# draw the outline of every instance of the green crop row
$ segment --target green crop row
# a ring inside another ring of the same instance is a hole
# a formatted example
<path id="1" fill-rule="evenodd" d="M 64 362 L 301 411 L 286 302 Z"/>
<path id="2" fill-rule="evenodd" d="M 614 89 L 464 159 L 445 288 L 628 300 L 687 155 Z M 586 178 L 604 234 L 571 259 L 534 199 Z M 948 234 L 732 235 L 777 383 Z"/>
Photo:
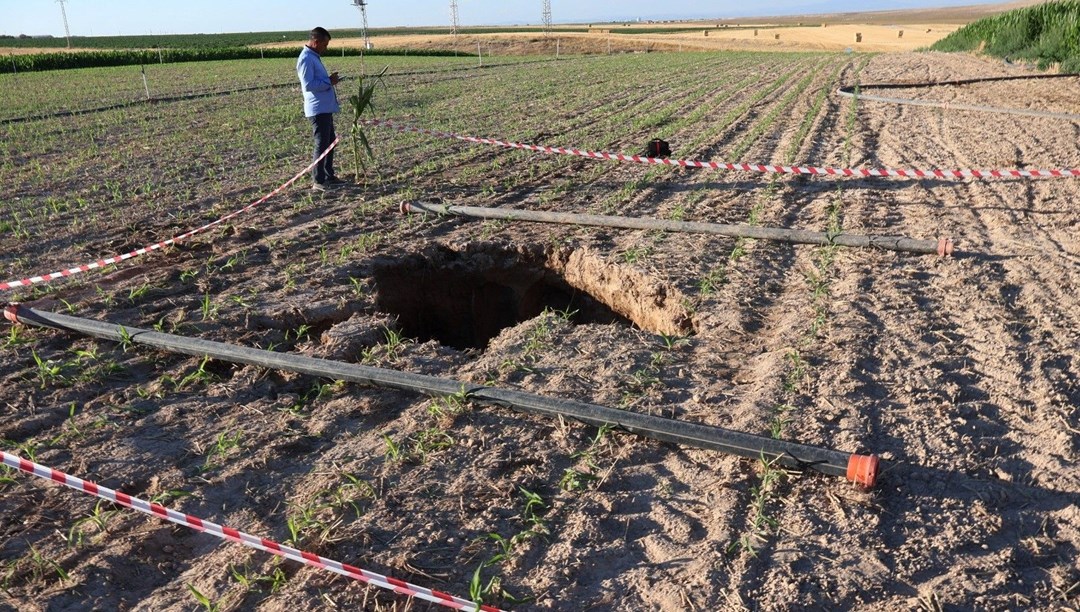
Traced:
<path id="1" fill-rule="evenodd" d="M 245 47 L 160 49 L 152 50 L 104 50 L 100 51 L 30 54 L 9 56 L 6 61 L 0 61 L 0 73 L 34 72 L 39 71 L 149 64 L 271 58 L 295 58 L 301 50 L 299 46 L 295 48 L 281 48 L 265 49 Z M 469 55 L 460 52 L 437 50 L 386 50 L 374 49 L 363 51 L 358 48 L 346 48 L 334 52 L 346 56 L 395 56 L 406 55 L 440 57 Z"/>
<path id="2" fill-rule="evenodd" d="M 934 44 L 930 49 L 940 51 L 966 51 L 979 50 L 998 57 L 1034 61 L 1043 69 L 1058 63 L 1062 72 L 1080 72 L 1080 0 L 1061 0 L 1003 13 L 974 22 L 958 30 Z"/>

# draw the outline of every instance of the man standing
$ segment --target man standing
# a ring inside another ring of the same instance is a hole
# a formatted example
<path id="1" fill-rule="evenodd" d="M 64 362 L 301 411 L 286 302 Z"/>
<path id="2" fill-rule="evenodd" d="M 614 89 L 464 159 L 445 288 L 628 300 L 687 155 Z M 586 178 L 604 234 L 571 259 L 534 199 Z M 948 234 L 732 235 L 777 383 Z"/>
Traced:
<path id="1" fill-rule="evenodd" d="M 331 39 L 329 32 L 320 26 L 311 30 L 309 40 L 299 56 L 297 63 L 297 73 L 304 99 L 304 113 L 313 126 L 314 140 L 314 159 L 318 159 L 330 146 L 335 138 L 333 114 L 340 111 L 334 86 L 340 81 L 337 72 L 328 74 L 321 60 L 321 56 L 326 50 Z M 322 191 L 344 182 L 335 176 L 333 165 L 334 153 L 332 149 L 313 169 L 313 190 Z"/>

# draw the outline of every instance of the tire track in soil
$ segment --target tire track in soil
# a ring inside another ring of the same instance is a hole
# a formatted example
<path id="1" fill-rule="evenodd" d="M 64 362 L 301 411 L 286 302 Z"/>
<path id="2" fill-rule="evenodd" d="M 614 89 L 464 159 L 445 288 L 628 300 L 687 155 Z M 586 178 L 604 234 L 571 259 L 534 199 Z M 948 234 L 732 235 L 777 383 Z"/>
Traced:
<path id="1" fill-rule="evenodd" d="M 875 327 L 845 333 L 856 346 L 877 346 L 881 358 L 875 365 L 873 357 L 848 357 L 850 371 L 829 384 L 840 387 L 836 396 L 850 411 L 859 396 L 875 397 L 891 410 L 871 419 L 870 430 L 895 432 L 892 437 L 907 439 L 900 452 L 944 469 L 956 469 L 959 449 L 959 466 L 969 473 L 994 474 L 1001 442 L 1016 425 L 994 402 L 994 390 L 983 391 L 981 381 L 999 378 L 1002 365 L 1022 363 L 1023 338 L 1012 347 L 1001 347 L 987 355 L 984 342 L 1017 336 L 1014 325 L 1026 317 L 1001 313 L 966 315 L 971 304 L 984 302 L 979 291 L 970 288 L 982 286 L 1007 286 L 1001 275 L 976 272 L 977 283 L 970 278 L 957 280 L 945 275 L 906 269 L 897 270 L 894 263 L 893 270 L 870 281 L 873 268 L 865 269 L 865 279 L 854 292 L 850 286 L 840 293 L 855 294 L 856 315 Z M 1011 565 L 1008 558 L 979 552 L 978 545 L 999 544 L 993 549 L 1000 552 L 1002 542 L 1014 549 L 1019 543 L 1001 534 L 1015 533 L 1026 522 L 1034 519 L 1021 511 L 1029 502 L 1026 498 L 1006 505 L 991 499 L 989 507 L 978 492 L 937 503 L 954 511 L 974 504 L 981 523 L 991 531 L 990 535 L 969 529 L 954 518 L 917 508 L 915 517 L 900 501 L 888 500 L 892 510 L 878 519 L 890 546 L 899 549 L 898 562 L 891 569 L 918 585 L 935 577 L 918 568 L 911 546 L 912 533 L 896 541 L 895 533 L 918 528 L 929 541 L 941 532 L 956 531 L 969 541 L 950 551 L 959 560 L 975 556 L 975 564 L 985 569 Z M 1004 222 L 983 222 L 983 239 L 992 244 Z M 1023 387 L 1027 381 L 1014 373 L 999 388 Z M 911 297 L 892 307 L 878 293 Z M 933 411 L 918 407 L 933 403 L 939 413 L 927 421 L 917 413 Z M 988 595 L 1008 601 L 1009 588 L 988 591 Z M 1030 437 L 1049 426 L 1046 418 L 1022 437 Z M 915 210 L 901 221 L 919 220 L 926 217 Z M 899 317 L 905 331 L 886 330 Z M 950 351 L 947 356 L 932 356 L 946 342 Z M 887 583 L 887 575 L 878 571 L 873 583 Z M 873 385 L 858 394 L 859 382 L 860 378 Z M 986 332 L 981 339 L 964 330 L 973 328 Z M 1005 517 L 1004 521 L 988 519 L 988 511 Z M 882 292 L 877 287 L 895 284 L 896 289 Z M 1037 572 L 1025 571 L 1023 578 L 1037 578 Z M 897 313 L 887 318 L 875 317 L 874 313 Z M 827 387 L 816 394 L 828 396 Z M 897 445 L 890 440 L 882 449 Z M 896 341 L 896 334 L 909 340 Z M 822 436 L 818 426 L 812 433 Z M 980 185 L 969 190 L 978 193 Z"/>
<path id="2" fill-rule="evenodd" d="M 705 581 L 723 580 L 723 575 L 728 575 L 731 569 L 726 567 L 725 550 L 727 544 L 738 537 L 738 531 L 732 533 L 730 525 L 744 523 L 746 518 L 744 497 L 734 489 L 725 488 L 717 493 L 718 499 L 717 504 L 711 504 L 713 520 L 706 520 L 704 516 L 698 518 L 699 529 L 707 529 L 709 545 L 701 546 L 691 554 L 691 558 L 705 558 L 706 562 L 699 562 L 690 575 L 699 575 L 703 571 L 709 576 Z M 707 489 L 721 481 L 745 482 L 747 476 L 745 461 L 724 457 L 717 465 L 715 461 L 709 478 L 719 474 L 719 478 L 712 478 L 712 482 L 703 487 Z M 654 541 L 651 549 L 647 550 L 650 560 L 655 563 L 663 563 L 670 560 L 670 554 L 665 554 L 666 545 L 680 545 L 685 550 L 683 543 L 672 541 L 669 537 Z M 667 515 L 657 523 L 669 525 L 679 523 Z M 717 598 L 702 604 L 707 607 L 721 604 Z M 767 267 L 764 276 L 776 272 L 778 268 Z M 723 516 L 728 520 L 722 521 L 715 521 L 716 516 Z M 729 519 L 732 515 L 742 517 L 742 521 Z M 685 474 L 686 469 L 675 467 L 679 473 Z M 665 465 L 678 462 L 674 460 L 666 460 Z M 707 461 L 708 454 L 701 453 L 702 458 Z M 680 581 L 685 581 L 685 577 L 679 576 Z"/>
<path id="3" fill-rule="evenodd" d="M 765 404 L 769 412 L 761 417 L 771 416 L 771 409 L 783 402 L 784 373 L 790 366 L 786 357 L 788 350 L 797 350 L 806 355 L 800 339 L 805 333 L 812 314 L 812 295 L 802 270 L 812 268 L 818 248 L 798 247 L 783 264 L 774 264 L 774 268 L 784 272 L 778 306 L 763 314 L 761 329 L 780 330 L 771 336 L 764 359 L 748 361 L 742 376 L 758 376 L 758 389 L 753 400 L 758 406 Z M 804 534 L 810 532 L 809 520 L 786 504 L 779 511 L 779 519 L 783 532 L 762 544 L 756 556 L 743 554 L 733 561 L 729 570 L 728 590 L 753 601 L 767 601 L 778 609 L 784 608 L 782 601 L 788 600 L 793 582 L 798 582 L 798 573 L 789 570 L 800 558 L 797 547 L 786 546 L 783 537 L 794 530 Z M 779 218 L 777 225 L 787 227 L 799 221 L 806 226 L 825 225 L 827 216 L 824 206 L 805 206 L 795 197 L 797 181 L 784 181 L 780 194 L 766 202 L 762 218 Z M 826 477 L 806 473 L 792 484 L 781 485 L 780 498 L 793 496 L 801 485 L 816 491 L 823 486 L 833 486 Z M 796 404 L 795 418 L 803 417 L 808 407 Z M 764 246 L 755 243 L 748 252 L 756 255 Z M 812 353 L 806 359 L 812 372 L 816 361 Z M 745 514 L 740 528 L 748 529 L 749 512 Z M 833 439 L 816 442 L 831 447 L 837 447 Z M 819 132 L 811 131 L 806 138 L 812 141 L 818 139 Z M 769 568 L 776 565 L 785 568 L 779 574 Z M 801 442 L 814 443 L 797 436 L 789 436 Z M 821 600 L 814 600 L 803 604 L 822 605 Z M 746 494 L 741 501 L 744 506 L 749 505 Z M 769 562 L 781 559 L 786 559 L 780 564 Z M 819 126 L 829 125 L 825 120 Z"/>
<path id="4" fill-rule="evenodd" d="M 840 593 L 861 587 L 843 573 L 820 575 L 809 570 L 816 563 L 851 564 L 853 558 L 838 559 L 834 551 L 841 547 L 830 545 L 826 536 L 834 517 L 821 518 L 831 507 L 844 513 L 833 490 L 842 490 L 843 484 L 824 477 L 806 474 L 782 486 L 780 496 L 799 501 L 783 504 L 777 516 L 780 531 L 759 550 L 757 558 L 740 558 L 729 588 L 754 601 L 769 601 L 768 609 L 786 609 L 792 606 L 850 606 Z M 802 442 L 852 450 L 863 448 L 858 440 L 850 441 L 855 423 L 835 420 L 826 425 L 814 419 L 815 407 L 804 405 L 806 396 L 801 393 L 785 437 Z M 805 181 L 786 181 L 779 200 L 795 203 L 780 210 L 781 226 L 822 227 L 826 225 L 828 200 L 838 194 L 829 188 L 809 188 L 806 195 L 800 197 L 798 187 L 806 187 Z M 842 130 L 829 128 L 839 122 L 842 106 L 832 109 L 835 120 L 822 119 L 808 137 L 822 151 L 842 151 L 845 136 Z M 788 315 L 790 335 L 805 335 L 808 321 L 812 316 L 811 300 L 804 300 L 804 304 L 793 308 Z M 825 363 L 817 354 L 820 341 L 807 346 L 794 342 L 810 368 L 811 380 Z M 835 434 L 808 436 L 800 431 L 800 424 L 808 420 L 828 431 L 838 426 L 847 442 L 838 442 Z M 803 268 L 812 266 L 819 248 L 803 247 L 797 254 Z M 809 286 L 802 282 L 789 283 L 795 291 L 809 292 Z M 875 557 L 871 569 L 880 576 L 884 567 Z M 775 205 L 770 216 L 777 215 Z M 839 164 L 839 156 L 831 160 Z M 861 555 L 853 559 L 864 561 Z M 841 258 L 849 251 L 842 250 Z M 821 137 L 822 132 L 832 136 Z"/>
<path id="5" fill-rule="evenodd" d="M 1029 302 L 1036 308 L 1019 316 L 1000 313 L 1006 321 L 1012 320 L 1013 332 L 1019 345 L 1032 343 L 1032 331 L 1024 328 L 1023 321 L 1037 320 L 1045 327 L 1051 321 L 1051 328 L 1041 330 L 1039 343 L 1053 346 L 1056 354 L 1067 354 L 1070 343 L 1067 335 L 1063 344 L 1056 341 L 1064 331 L 1080 326 L 1069 288 L 1076 286 L 1078 279 L 1076 267 L 1051 253 L 1045 258 L 1038 256 L 1038 247 L 1010 248 L 1023 242 L 1023 232 L 1034 232 L 1034 243 L 1061 244 L 1056 228 L 1048 228 L 1013 202 L 1022 202 L 1036 208 L 1040 202 L 1056 199 L 1057 194 L 1071 192 L 1069 181 L 1011 181 L 1007 182 L 969 182 L 964 200 L 986 205 L 972 206 L 969 214 L 978 224 L 982 241 L 991 253 L 1003 252 L 1001 248 L 992 248 L 992 244 L 1010 245 L 1004 250 L 1027 251 L 1031 254 L 991 263 L 987 286 L 1002 287 L 1001 303 L 1009 301 L 1008 292 L 1042 292 L 1029 296 Z M 1022 134 L 1007 138 L 1000 138 L 1000 126 L 989 130 L 982 124 L 959 130 L 943 121 L 932 124 L 939 129 L 925 135 L 934 143 L 944 143 L 946 150 L 963 151 L 965 141 L 959 138 L 973 132 L 969 138 L 985 143 L 995 136 L 1019 149 L 1016 161 L 1020 163 L 1026 150 L 1043 151 L 1047 149 L 1039 134 L 1061 132 L 1052 128 L 1044 130 L 1032 129 L 1032 122 L 1022 122 Z M 1066 150 L 1066 157 L 1076 157 L 1077 148 L 1073 140 L 1054 150 Z M 1008 359 L 1007 364 L 1024 364 L 1024 359 Z M 959 162 L 968 165 L 971 161 L 961 155 Z M 1024 380 L 1029 372 L 1020 372 L 1020 380 Z"/>

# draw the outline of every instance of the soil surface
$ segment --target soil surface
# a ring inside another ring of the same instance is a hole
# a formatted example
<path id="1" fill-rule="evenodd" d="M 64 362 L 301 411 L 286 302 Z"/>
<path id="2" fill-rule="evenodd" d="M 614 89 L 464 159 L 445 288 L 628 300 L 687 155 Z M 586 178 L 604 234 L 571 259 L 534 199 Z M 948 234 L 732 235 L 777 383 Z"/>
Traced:
<path id="1" fill-rule="evenodd" d="M 448 142 L 456 164 L 417 172 L 407 190 L 373 182 L 315 195 L 295 186 L 249 216 L 187 244 L 39 294 L 18 293 L 29 306 L 113 323 L 588 402 L 883 458 L 885 468 L 872 491 L 819 473 L 778 470 L 760 462 L 511 410 L 180 355 L 31 327 L 5 333 L 0 362 L 0 433 L 5 449 L 128 494 L 341 561 L 466 597 L 476 572 L 486 603 L 523 610 L 1076 609 L 1080 603 L 1080 180 L 849 179 L 671 171 L 598 212 L 596 206 L 647 168 L 577 159 L 546 166 L 507 189 L 499 180 L 551 158 Z M 403 598 L 128 511 L 11 470 L 0 479 L 0 609 L 196 609 L 196 591 L 222 609 L 409 609 Z M 822 75 L 741 159 L 782 164 L 793 141 L 799 162 L 822 166 L 949 168 L 1080 168 L 1080 123 L 1055 120 L 851 101 L 829 93 L 803 144 L 796 140 L 800 122 L 828 81 Z M 955 240 L 954 257 L 744 241 L 709 236 L 400 216 L 396 202 L 421 198 L 445 203 L 737 223 L 754 214 L 762 225 Z M 131 207 L 89 236 L 55 232 L 32 242 L 2 234 L 7 279 L 126 250 L 177 233 L 176 220 Z M 905 93 L 925 99 L 1080 113 L 1080 82 L 1060 78 L 919 89 Z M 874 55 L 856 77 L 864 83 L 1020 75 L 1022 69 L 959 54 Z M 716 112 L 668 137 L 682 157 L 723 159 L 742 135 L 736 126 L 691 149 L 678 148 L 741 100 L 716 99 Z M 379 148 L 394 153 L 389 167 L 422 168 L 416 136 L 379 134 Z M 3 188 L 23 198 L 72 188 L 47 173 Z M 533 142 L 575 145 L 565 134 L 585 118 L 531 132 Z M 256 192 L 241 176 L 228 175 L 236 202 Z M 855 80 L 860 59 L 841 62 L 840 82 Z M 643 142 L 634 134 L 610 146 L 634 153 Z M 482 163 L 485 188 L 462 173 Z M 132 157 L 112 177 L 154 161 Z"/>

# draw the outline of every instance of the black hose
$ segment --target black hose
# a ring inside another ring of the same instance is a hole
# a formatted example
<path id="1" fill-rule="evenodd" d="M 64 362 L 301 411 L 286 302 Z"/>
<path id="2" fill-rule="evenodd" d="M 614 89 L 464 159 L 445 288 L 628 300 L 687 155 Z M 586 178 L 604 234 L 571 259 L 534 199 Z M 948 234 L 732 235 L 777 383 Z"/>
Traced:
<path id="1" fill-rule="evenodd" d="M 952 241 L 947 239 L 923 240 L 892 236 L 868 236 L 848 234 L 831 234 L 813 231 L 743 225 L 730 225 L 710 223 L 677 221 L 611 216 L 458 206 L 403 202 L 399 209 L 404 213 L 431 213 L 490 219 L 571 224 L 590 226 L 712 234 L 733 237 L 744 237 L 790 243 L 879 248 L 889 250 L 927 254 L 950 255 L 954 252 Z"/>
<path id="2" fill-rule="evenodd" d="M 857 97 L 861 100 L 881 102 L 904 105 L 940 108 L 951 110 L 965 110 L 1046 118 L 1063 119 L 1071 121 L 1080 121 L 1080 115 L 1076 114 L 1006 108 L 903 98 L 876 96 L 863 93 L 866 89 L 891 89 L 922 88 L 938 86 L 954 86 L 988 82 L 1078 77 L 1074 74 L 1054 74 L 1050 75 L 1019 75 L 975 78 L 934 82 L 865 84 L 859 86 L 859 95 L 855 94 L 856 86 L 846 86 L 838 88 L 837 93 L 845 97 Z"/>
<path id="3" fill-rule="evenodd" d="M 465 394 L 469 400 L 482 404 L 506 407 L 541 415 L 568 417 L 596 426 L 612 426 L 649 438 L 692 447 L 723 452 L 747 458 L 774 461 L 784 467 L 811 470 L 830 475 L 843 476 L 868 488 L 874 485 L 879 468 L 879 459 L 874 455 L 858 455 L 754 435 L 748 433 L 615 409 L 593 404 L 477 385 L 454 380 L 263 350 L 145 330 L 11 305 L 5 309 L 5 317 L 13 322 L 77 332 L 112 341 L 137 343 L 184 354 L 295 372 L 312 376 L 404 390 L 444 397 Z"/>

